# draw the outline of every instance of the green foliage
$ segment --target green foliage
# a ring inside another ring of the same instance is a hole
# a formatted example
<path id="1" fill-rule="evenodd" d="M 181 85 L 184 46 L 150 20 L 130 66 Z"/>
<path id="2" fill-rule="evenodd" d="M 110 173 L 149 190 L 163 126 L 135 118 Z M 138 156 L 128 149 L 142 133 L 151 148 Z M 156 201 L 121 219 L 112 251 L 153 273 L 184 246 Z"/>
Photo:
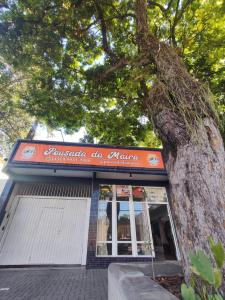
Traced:
<path id="1" fill-rule="evenodd" d="M 222 274 L 220 270 L 221 269 L 214 268 L 213 270 L 214 284 L 215 288 L 219 288 L 221 286 L 222 282 Z"/>
<path id="2" fill-rule="evenodd" d="M 19 93 L 20 106 L 26 111 L 47 123 L 51 127 L 64 127 L 71 130 L 78 130 L 82 125 L 86 127 L 87 133 L 104 143 L 151 146 L 157 146 L 161 142 L 152 134 L 148 134 L 153 130 L 150 119 L 146 125 L 140 121 L 142 117 L 148 115 L 143 106 L 144 93 L 142 85 L 143 81 L 150 89 L 157 75 L 155 67 L 150 63 L 138 63 L 140 59 L 136 39 L 136 25 L 134 5 L 134 1 L 103 0 L 93 1 L 56 0 L 50 1 L 33 0 L 23 1 L 14 1 L 6 0 L 0 10 L 0 54 L 8 64 L 13 67 L 14 72 L 18 72 L 26 78 L 26 86 Z M 225 29 L 223 25 L 225 20 L 224 7 L 223 1 L 219 0 L 194 1 L 158 0 L 158 6 L 155 1 L 149 1 L 148 14 L 150 30 L 161 40 L 175 47 L 184 60 L 190 72 L 209 86 L 215 95 L 221 121 L 221 128 L 225 129 L 224 64 L 224 49 Z M 114 67 L 124 58 L 128 61 L 122 69 Z M 103 75 L 113 68 L 116 69 L 103 79 Z"/>
<path id="3" fill-rule="evenodd" d="M 32 119 L 26 112 L 21 109 L 19 99 L 19 93 L 25 89 L 25 78 L 19 73 L 14 72 L 11 66 L 0 60 L 0 144 L 1 152 L 0 150 L 2 156 L 8 156 L 12 146 L 16 139 L 26 137 L 30 128 L 32 124 Z"/>
<path id="4" fill-rule="evenodd" d="M 219 294 L 219 289 L 222 284 L 222 270 L 225 260 L 225 252 L 222 245 L 220 241 L 216 244 L 210 236 L 209 241 L 212 254 L 217 266 L 218 267 L 214 269 L 209 257 L 202 250 L 198 250 L 190 253 L 189 257 L 191 262 L 191 286 L 188 287 L 186 284 L 182 284 L 181 288 L 182 298 L 185 300 L 195 300 L 199 299 L 206 300 L 220 300 L 224 298 Z"/>
<path id="5" fill-rule="evenodd" d="M 209 295 L 208 298 L 210 300 L 224 300 L 224 298 L 219 294 L 212 294 L 214 295 Z"/>
<path id="6" fill-rule="evenodd" d="M 192 287 L 187 287 L 186 284 L 182 284 L 181 287 L 181 291 L 183 299 L 188 300 L 200 300 L 202 299 L 198 296 L 200 295 L 197 295 Z"/>
<path id="7" fill-rule="evenodd" d="M 190 253 L 189 255 L 192 266 L 192 272 L 201 277 L 210 284 L 214 284 L 215 282 L 214 274 L 213 272 L 213 268 L 209 258 L 205 254 L 202 250 L 198 250 L 198 251 Z"/>
<path id="8" fill-rule="evenodd" d="M 216 245 L 215 243 L 211 237 L 209 238 L 210 248 L 211 250 L 214 258 L 216 262 L 218 268 L 222 268 L 223 264 L 225 260 L 225 254 L 221 241 L 219 241 Z"/>

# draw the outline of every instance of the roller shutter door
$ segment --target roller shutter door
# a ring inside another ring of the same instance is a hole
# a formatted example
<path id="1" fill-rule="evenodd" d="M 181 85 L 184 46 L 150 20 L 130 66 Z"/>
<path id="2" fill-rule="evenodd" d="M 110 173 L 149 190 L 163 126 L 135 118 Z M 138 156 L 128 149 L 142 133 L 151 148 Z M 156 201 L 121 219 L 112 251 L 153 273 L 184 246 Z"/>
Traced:
<path id="1" fill-rule="evenodd" d="M 87 228 L 86 216 L 87 216 L 88 201 L 84 198 L 78 198 L 74 199 L 66 198 L 46 197 L 48 198 L 33 196 L 19 197 L 19 199 L 11 220 L 8 224 L 1 242 L 0 257 L 0 265 L 53 264 L 81 264 L 84 249 L 84 245 Z"/>

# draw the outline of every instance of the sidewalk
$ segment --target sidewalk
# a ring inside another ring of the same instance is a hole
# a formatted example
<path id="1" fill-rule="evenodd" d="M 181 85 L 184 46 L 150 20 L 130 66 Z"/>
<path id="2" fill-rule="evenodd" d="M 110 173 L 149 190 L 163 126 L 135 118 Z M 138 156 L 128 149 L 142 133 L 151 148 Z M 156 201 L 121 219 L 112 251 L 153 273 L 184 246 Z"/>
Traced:
<path id="1" fill-rule="evenodd" d="M 31 300 L 35 299 L 42 300 L 86 300 L 107 300 L 107 269 L 97 269 L 87 270 L 81 267 L 76 267 L 74 268 L 65 268 L 61 269 L 55 268 L 56 269 L 51 268 L 19 269 L 4 269 L 0 270 L 0 300 Z"/>

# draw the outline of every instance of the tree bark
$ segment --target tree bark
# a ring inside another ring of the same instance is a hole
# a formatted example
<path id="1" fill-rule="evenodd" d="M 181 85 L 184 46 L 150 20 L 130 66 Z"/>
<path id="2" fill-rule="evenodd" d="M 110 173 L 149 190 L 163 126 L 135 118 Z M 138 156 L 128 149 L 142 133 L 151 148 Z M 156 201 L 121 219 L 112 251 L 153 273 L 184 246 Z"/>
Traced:
<path id="1" fill-rule="evenodd" d="M 209 253 L 208 237 L 212 236 L 215 241 L 220 240 L 225 246 L 225 172 L 224 168 L 225 158 L 224 145 L 216 121 L 214 112 L 209 100 L 210 94 L 202 85 L 189 74 L 185 66 L 174 49 L 164 43 L 159 42 L 149 31 L 147 17 L 147 0 L 136 0 L 137 41 L 141 55 L 145 54 L 156 67 L 158 80 L 147 94 L 144 103 L 149 115 L 152 119 L 164 147 L 164 157 L 170 183 L 172 212 L 174 219 L 183 263 L 187 280 L 189 276 L 189 267 L 188 254 L 191 250 L 200 248 Z"/>
<path id="2" fill-rule="evenodd" d="M 206 118 L 202 120 L 197 131 L 198 140 L 190 138 L 186 143 L 184 142 L 186 134 L 183 131 L 185 127 L 173 112 L 165 109 L 154 116 L 154 123 L 163 142 L 164 154 L 164 158 L 169 177 L 171 197 L 170 201 L 181 253 L 183 263 L 187 280 L 189 277 L 189 268 L 188 253 L 194 249 L 203 249 L 209 254 L 209 246 L 207 238 L 211 235 L 215 241 L 220 240 L 225 246 L 225 203 L 224 199 L 225 191 L 225 172 L 224 168 L 225 162 L 224 148 L 223 141 L 215 121 L 211 118 Z"/>

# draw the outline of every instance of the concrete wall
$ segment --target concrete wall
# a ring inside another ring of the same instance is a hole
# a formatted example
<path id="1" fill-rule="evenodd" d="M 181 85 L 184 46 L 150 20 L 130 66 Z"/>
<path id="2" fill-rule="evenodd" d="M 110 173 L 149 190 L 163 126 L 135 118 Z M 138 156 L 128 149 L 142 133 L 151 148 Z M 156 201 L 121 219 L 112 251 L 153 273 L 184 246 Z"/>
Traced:
<path id="1" fill-rule="evenodd" d="M 108 300 L 162 300 L 178 300 L 178 298 L 173 295 L 166 290 L 157 283 L 151 279 L 153 270 L 151 264 L 124 264 L 114 263 L 109 266 L 108 271 Z M 155 276 L 164 275 L 180 274 L 181 270 L 180 266 L 174 264 L 167 263 L 163 263 L 161 266 L 160 263 L 155 266 Z"/>

